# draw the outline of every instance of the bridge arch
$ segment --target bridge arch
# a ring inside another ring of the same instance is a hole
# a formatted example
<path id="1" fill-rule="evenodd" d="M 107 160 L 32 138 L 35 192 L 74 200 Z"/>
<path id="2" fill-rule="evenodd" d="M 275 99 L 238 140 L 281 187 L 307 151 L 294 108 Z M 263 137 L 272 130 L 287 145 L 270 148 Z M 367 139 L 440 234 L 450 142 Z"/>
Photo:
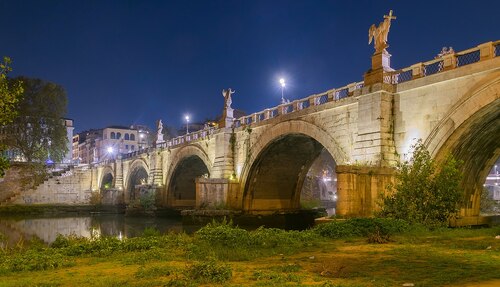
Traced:
<path id="1" fill-rule="evenodd" d="M 197 144 L 193 144 L 181 148 L 173 157 L 165 180 L 166 192 L 165 197 L 169 206 L 176 207 L 194 207 L 196 204 L 196 191 L 195 178 L 203 176 L 210 176 L 212 164 L 206 152 Z"/>
<path id="2" fill-rule="evenodd" d="M 460 213 L 465 216 L 475 216 L 479 215 L 482 186 L 489 171 L 500 155 L 500 71 L 497 71 L 479 82 L 466 93 L 432 131 L 425 143 L 432 155 L 439 161 L 450 151 L 456 158 L 464 162 L 463 169 L 464 178 L 462 180 L 461 185 L 464 190 L 464 204 Z"/>
<path id="3" fill-rule="evenodd" d="M 337 164 L 345 164 L 348 160 L 347 156 L 333 138 L 325 131 L 316 125 L 300 120 L 293 120 L 280 123 L 268 129 L 258 137 L 256 142 L 252 147 L 245 165 L 240 176 L 241 182 L 240 188 L 243 193 L 243 208 L 250 211 L 265 210 L 289 210 L 298 209 L 300 204 L 300 193 L 307 174 L 312 164 L 324 149 L 329 153 Z"/>
<path id="4" fill-rule="evenodd" d="M 99 179 L 99 183 L 98 185 L 101 190 L 105 188 L 109 188 L 114 186 L 115 175 L 112 167 L 108 165 L 109 166 L 106 166 L 102 169 L 100 178 Z"/>
<path id="5" fill-rule="evenodd" d="M 125 196 L 126 202 L 130 201 L 135 199 L 135 186 L 138 185 L 147 184 L 149 175 L 149 167 L 145 160 L 140 158 L 133 161 L 130 166 L 125 183 L 124 190 L 125 188 Z"/>

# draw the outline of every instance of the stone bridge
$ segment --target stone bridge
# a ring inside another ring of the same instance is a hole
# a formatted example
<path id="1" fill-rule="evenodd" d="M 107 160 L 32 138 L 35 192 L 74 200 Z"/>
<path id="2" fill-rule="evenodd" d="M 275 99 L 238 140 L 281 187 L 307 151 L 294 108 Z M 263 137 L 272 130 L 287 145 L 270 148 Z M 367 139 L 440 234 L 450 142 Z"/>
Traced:
<path id="1" fill-rule="evenodd" d="M 104 162 L 91 169 L 91 190 L 112 187 L 126 204 L 133 199 L 135 186 L 152 185 L 158 193 L 158 201 L 165 206 L 183 208 L 196 208 L 220 205 L 253 213 L 265 213 L 298 209 L 301 189 L 306 175 L 312 163 L 324 148 L 336 162 L 337 184 L 337 214 L 364 216 L 371 215 L 377 208 L 377 197 L 393 179 L 395 163 L 408 154 L 410 146 L 418 139 L 422 139 L 435 159 L 439 159 L 449 152 L 465 163 L 463 169 L 465 176 L 462 183 L 465 201 L 461 213 L 465 216 L 478 216 L 480 193 L 487 174 L 500 154 L 500 41 L 483 44 L 468 50 L 447 55 L 397 71 L 373 66 L 365 75 L 364 82 L 359 82 L 284 104 L 237 119 L 225 119 L 233 122 L 232 126 L 222 124 L 220 128 L 203 130 L 179 137 L 141 153 L 128 154 L 111 162 Z"/>

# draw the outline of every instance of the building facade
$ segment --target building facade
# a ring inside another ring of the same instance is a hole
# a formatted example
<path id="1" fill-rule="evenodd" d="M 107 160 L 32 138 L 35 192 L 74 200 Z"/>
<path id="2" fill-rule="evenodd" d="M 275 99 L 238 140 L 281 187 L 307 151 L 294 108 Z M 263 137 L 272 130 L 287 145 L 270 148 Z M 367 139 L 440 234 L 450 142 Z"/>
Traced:
<path id="1" fill-rule="evenodd" d="M 73 137 L 73 148 L 77 150 L 73 155 L 73 162 L 79 164 L 86 164 L 95 163 L 106 160 L 112 159 L 121 154 L 125 154 L 138 151 L 152 146 L 151 133 L 149 127 L 139 125 L 129 127 L 125 126 L 110 126 L 100 129 L 94 129 L 82 132 Z"/>

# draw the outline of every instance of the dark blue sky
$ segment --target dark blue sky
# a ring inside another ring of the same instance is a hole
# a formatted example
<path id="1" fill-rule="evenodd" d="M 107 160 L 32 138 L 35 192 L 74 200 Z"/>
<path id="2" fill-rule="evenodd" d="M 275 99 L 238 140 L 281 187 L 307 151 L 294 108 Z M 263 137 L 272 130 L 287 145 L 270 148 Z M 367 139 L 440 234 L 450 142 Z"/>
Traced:
<path id="1" fill-rule="evenodd" d="M 288 83 L 285 96 L 292 100 L 362 80 L 364 72 L 370 68 L 370 57 L 374 50 L 367 42 L 369 25 L 383 21 L 383 16 L 392 8 L 397 18 L 392 24 L 389 39 L 392 67 L 397 69 L 419 62 L 433 59 L 443 46 L 452 46 L 457 52 L 484 42 L 500 40 L 500 1 L 387 1 L 254 0 L 210 1 L 48 1 L 0 0 L 0 56 L 7 55 L 13 59 L 14 74 L 45 79 L 62 85 L 68 93 L 68 117 L 74 118 L 76 131 L 113 125 L 146 124 L 153 127 L 157 119 L 162 118 L 165 124 L 179 127 L 186 112 L 197 122 L 220 114 L 223 104 L 221 89 L 231 87 L 237 91 L 233 96 L 233 107 L 250 113 L 279 104 L 281 95 L 278 80 L 280 76 L 286 78 Z"/>

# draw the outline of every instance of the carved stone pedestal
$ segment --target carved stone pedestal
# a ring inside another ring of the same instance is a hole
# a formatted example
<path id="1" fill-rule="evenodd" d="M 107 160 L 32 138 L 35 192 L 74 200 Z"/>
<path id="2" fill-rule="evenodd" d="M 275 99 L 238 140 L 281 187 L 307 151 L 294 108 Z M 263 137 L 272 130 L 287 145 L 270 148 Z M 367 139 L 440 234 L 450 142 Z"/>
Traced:
<path id="1" fill-rule="evenodd" d="M 370 86 L 374 84 L 380 83 L 384 83 L 384 76 L 385 72 L 390 72 L 395 70 L 390 67 L 390 59 L 391 55 L 385 49 L 380 52 L 375 53 L 372 57 L 372 67 L 369 71 L 365 73 L 364 82 L 364 86 Z"/>

